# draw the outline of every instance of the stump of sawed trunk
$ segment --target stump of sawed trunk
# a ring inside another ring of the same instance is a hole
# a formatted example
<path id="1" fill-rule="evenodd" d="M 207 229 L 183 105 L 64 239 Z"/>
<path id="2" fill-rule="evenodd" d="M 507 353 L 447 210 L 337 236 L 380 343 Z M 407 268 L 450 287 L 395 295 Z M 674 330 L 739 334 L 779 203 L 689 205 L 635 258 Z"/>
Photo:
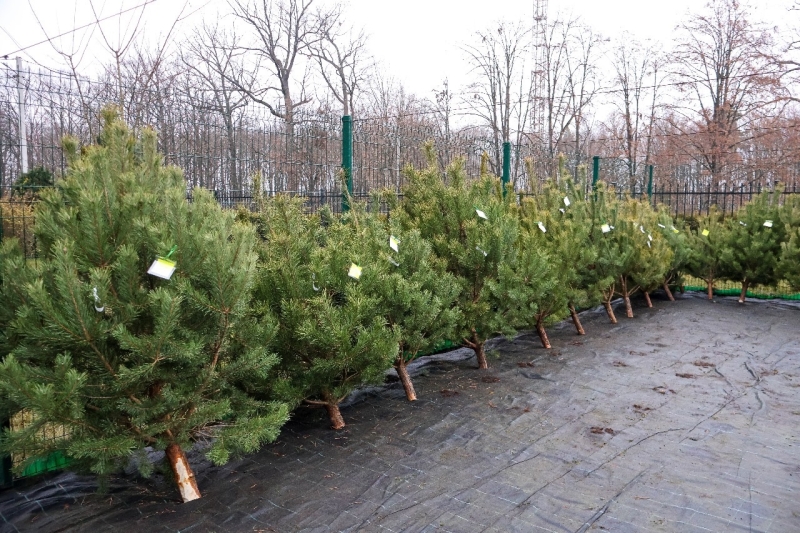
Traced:
<path id="1" fill-rule="evenodd" d="M 401 351 L 394 366 L 406 393 L 407 399 L 414 402 L 417 398 L 414 387 L 407 370 L 405 360 Z"/>
<path id="2" fill-rule="evenodd" d="M 536 328 L 538 334 L 542 343 L 543 347 L 546 349 L 550 349 L 551 347 L 546 331 L 543 324 L 543 318 L 541 317 L 537 319 Z"/>
<path id="3" fill-rule="evenodd" d="M 738 303 L 744 303 L 746 298 L 746 293 L 749 285 L 749 281 L 745 280 L 742 284 L 742 290 L 739 298 Z"/>
<path id="4" fill-rule="evenodd" d="M 649 293 L 647 291 L 643 291 L 644 297 L 646 301 L 648 308 L 652 308 L 653 306 L 652 302 L 651 301 Z"/>
<path id="5" fill-rule="evenodd" d="M 669 300 L 674 302 L 676 300 L 675 299 L 669 287 L 669 284 L 665 281 L 663 284 L 663 288 Z"/>
<path id="6" fill-rule="evenodd" d="M 195 477 L 185 454 L 179 445 L 175 443 L 171 443 L 164 451 L 168 460 L 182 499 L 184 503 L 198 499 L 201 497 L 196 481 Z"/>
<path id="7" fill-rule="evenodd" d="M 585 335 L 584 327 L 583 328 L 578 315 L 574 306 L 570 304 L 569 308 L 572 319 L 578 335 Z"/>
<path id="8" fill-rule="evenodd" d="M 617 324 L 618 322 L 616 318 L 615 314 L 611 305 L 610 300 L 608 301 L 604 301 L 604 306 L 606 310 L 610 320 L 612 324 Z"/>
<path id="9" fill-rule="evenodd" d="M 471 339 L 464 339 L 464 344 L 474 350 L 478 364 L 478 369 L 485 370 L 483 369 L 488 369 L 488 361 L 487 361 L 484 347 L 486 343 L 479 340 L 477 333 L 474 327 L 471 331 L 472 334 Z"/>

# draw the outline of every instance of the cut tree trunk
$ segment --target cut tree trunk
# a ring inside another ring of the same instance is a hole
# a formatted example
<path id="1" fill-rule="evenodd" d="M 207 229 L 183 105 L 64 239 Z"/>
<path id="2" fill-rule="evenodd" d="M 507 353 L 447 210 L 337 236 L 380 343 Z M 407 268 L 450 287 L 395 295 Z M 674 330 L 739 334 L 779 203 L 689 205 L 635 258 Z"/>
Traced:
<path id="1" fill-rule="evenodd" d="M 742 289 L 738 302 L 740 303 L 744 303 L 746 298 L 746 293 L 749 285 L 749 281 L 745 280 L 742 284 Z"/>
<path id="2" fill-rule="evenodd" d="M 709 300 L 713 300 L 713 280 L 707 280 L 707 299 Z"/>
<path id="3" fill-rule="evenodd" d="M 542 343 L 543 347 L 546 349 L 550 349 L 551 347 L 546 331 L 543 324 L 543 318 L 537 318 L 536 329 Z"/>
<path id="4" fill-rule="evenodd" d="M 338 403 L 334 401 L 325 404 L 325 407 L 328 413 L 331 423 L 331 429 L 337 430 L 341 429 L 345 427 L 345 423 L 340 411 Z"/>
<path id="5" fill-rule="evenodd" d="M 603 303 L 612 324 L 618 324 L 615 314 L 611 305 L 610 300 L 605 300 Z"/>
<path id="6" fill-rule="evenodd" d="M 398 357 L 395 368 L 406 393 L 408 401 L 415 401 L 417 398 L 413 384 L 408 373 L 402 352 Z"/>
<path id="7" fill-rule="evenodd" d="M 621 293 L 622 293 L 625 304 L 626 310 L 626 315 L 629 319 L 634 317 L 630 298 L 630 294 L 627 287 L 627 281 L 624 276 L 620 276 L 620 278 L 622 289 Z"/>
<path id="8" fill-rule="evenodd" d="M 184 452 L 177 443 L 172 443 L 166 448 L 165 453 L 167 457 L 182 499 L 184 503 L 198 499 L 201 497 L 196 481 L 195 477 Z"/>
<path id="9" fill-rule="evenodd" d="M 674 302 L 676 300 L 675 299 L 671 291 L 667 282 L 663 282 L 663 288 L 669 300 Z"/>
<path id="10" fill-rule="evenodd" d="M 466 344 L 475 352 L 478 365 L 478 369 L 488 369 L 488 363 L 486 357 L 484 348 L 485 342 L 480 341 L 476 331 L 473 327 L 472 331 L 472 336 L 471 340 L 466 340 Z"/>
<path id="11" fill-rule="evenodd" d="M 584 327 L 583 328 L 578 315 L 573 305 L 569 305 L 570 313 L 578 335 L 585 335 Z"/>
<path id="12" fill-rule="evenodd" d="M 644 297 L 646 301 L 648 308 L 652 308 L 653 306 L 648 292 L 647 291 L 643 291 Z"/>

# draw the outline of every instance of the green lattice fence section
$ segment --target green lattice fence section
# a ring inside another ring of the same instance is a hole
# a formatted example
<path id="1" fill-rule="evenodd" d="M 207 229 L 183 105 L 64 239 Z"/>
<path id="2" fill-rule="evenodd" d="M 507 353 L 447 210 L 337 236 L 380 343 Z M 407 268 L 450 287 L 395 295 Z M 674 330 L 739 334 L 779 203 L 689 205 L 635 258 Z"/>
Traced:
<path id="1" fill-rule="evenodd" d="M 793 291 L 787 282 L 782 280 L 775 286 L 767 286 L 757 285 L 748 289 L 746 296 L 749 298 L 768 299 L 800 300 L 800 292 Z M 741 292 L 742 283 L 724 280 L 714 282 L 714 294 L 721 296 L 739 296 Z M 690 276 L 684 276 L 684 289 L 690 291 L 698 291 L 707 292 L 707 283 L 701 279 Z"/>

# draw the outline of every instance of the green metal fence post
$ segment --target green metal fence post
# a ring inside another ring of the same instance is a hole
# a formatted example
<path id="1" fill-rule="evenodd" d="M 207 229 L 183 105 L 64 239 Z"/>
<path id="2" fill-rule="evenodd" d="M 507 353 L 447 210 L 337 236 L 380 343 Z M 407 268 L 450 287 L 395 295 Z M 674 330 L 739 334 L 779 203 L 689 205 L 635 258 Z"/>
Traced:
<path id="1" fill-rule="evenodd" d="M 503 142 L 503 156 L 502 181 L 503 197 L 506 193 L 506 188 L 510 181 L 511 147 L 511 142 Z"/>
<path id="2" fill-rule="evenodd" d="M 648 172 L 649 176 L 648 178 L 647 193 L 649 202 L 652 203 L 653 185 L 653 175 L 654 165 L 650 164 L 652 165 L 648 165 Z"/>
<path id="3" fill-rule="evenodd" d="M 596 187 L 599 180 L 600 166 L 600 156 L 593 156 L 593 160 L 592 183 L 592 191 L 596 190 Z"/>
<path id="4" fill-rule="evenodd" d="M 350 115 L 344 115 L 342 118 L 342 168 L 345 175 L 346 187 L 346 193 L 343 193 L 342 204 L 342 211 L 345 212 L 349 210 L 350 206 L 350 198 L 353 194 L 352 149 L 353 145 L 352 128 L 352 119 Z"/>

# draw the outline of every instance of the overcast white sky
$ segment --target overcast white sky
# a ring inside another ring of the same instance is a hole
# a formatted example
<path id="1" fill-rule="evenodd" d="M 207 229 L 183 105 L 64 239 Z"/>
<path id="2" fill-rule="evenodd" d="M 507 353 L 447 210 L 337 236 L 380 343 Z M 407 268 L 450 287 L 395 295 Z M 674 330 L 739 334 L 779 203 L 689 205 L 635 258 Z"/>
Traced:
<path id="1" fill-rule="evenodd" d="M 388 73 L 402 81 L 406 88 L 422 96 L 428 96 L 447 76 L 455 88 L 466 83 L 468 68 L 459 47 L 469 41 L 472 34 L 497 20 L 531 20 L 533 0 L 346 0 L 348 18 L 354 25 L 364 27 L 370 38 L 370 49 Z M 676 25 L 686 18 L 687 12 L 701 10 L 705 0 L 550 0 L 550 14 L 560 11 L 578 15 L 597 32 L 612 39 L 625 30 L 642 40 L 651 39 L 662 42 L 668 48 Z M 94 21 L 88 0 L 0 0 L 0 57 L 6 54 L 18 55 L 49 66 L 60 67 L 50 45 L 43 44 L 15 54 L 16 49 L 44 40 L 45 35 L 33 14 L 34 10 L 48 34 L 52 36 Z M 144 9 L 143 28 L 150 40 L 154 41 L 167 30 L 169 21 L 175 20 L 184 0 L 155 0 Z M 756 17 L 781 31 L 787 31 L 800 23 L 800 13 L 788 17 L 786 9 L 792 0 L 754 0 Z M 205 17 L 211 18 L 228 11 L 226 0 L 190 0 L 179 28 L 185 31 Z M 93 0 L 101 18 L 141 4 L 146 0 Z M 137 10 L 103 23 L 103 27 L 114 40 L 123 32 Z M 85 62 L 87 69 L 92 61 L 109 61 L 108 51 L 98 43 L 90 49 Z M 89 38 L 91 28 L 59 39 L 60 45 L 68 49 L 72 42 Z M 97 40 L 100 34 L 95 30 L 91 38 Z"/>

